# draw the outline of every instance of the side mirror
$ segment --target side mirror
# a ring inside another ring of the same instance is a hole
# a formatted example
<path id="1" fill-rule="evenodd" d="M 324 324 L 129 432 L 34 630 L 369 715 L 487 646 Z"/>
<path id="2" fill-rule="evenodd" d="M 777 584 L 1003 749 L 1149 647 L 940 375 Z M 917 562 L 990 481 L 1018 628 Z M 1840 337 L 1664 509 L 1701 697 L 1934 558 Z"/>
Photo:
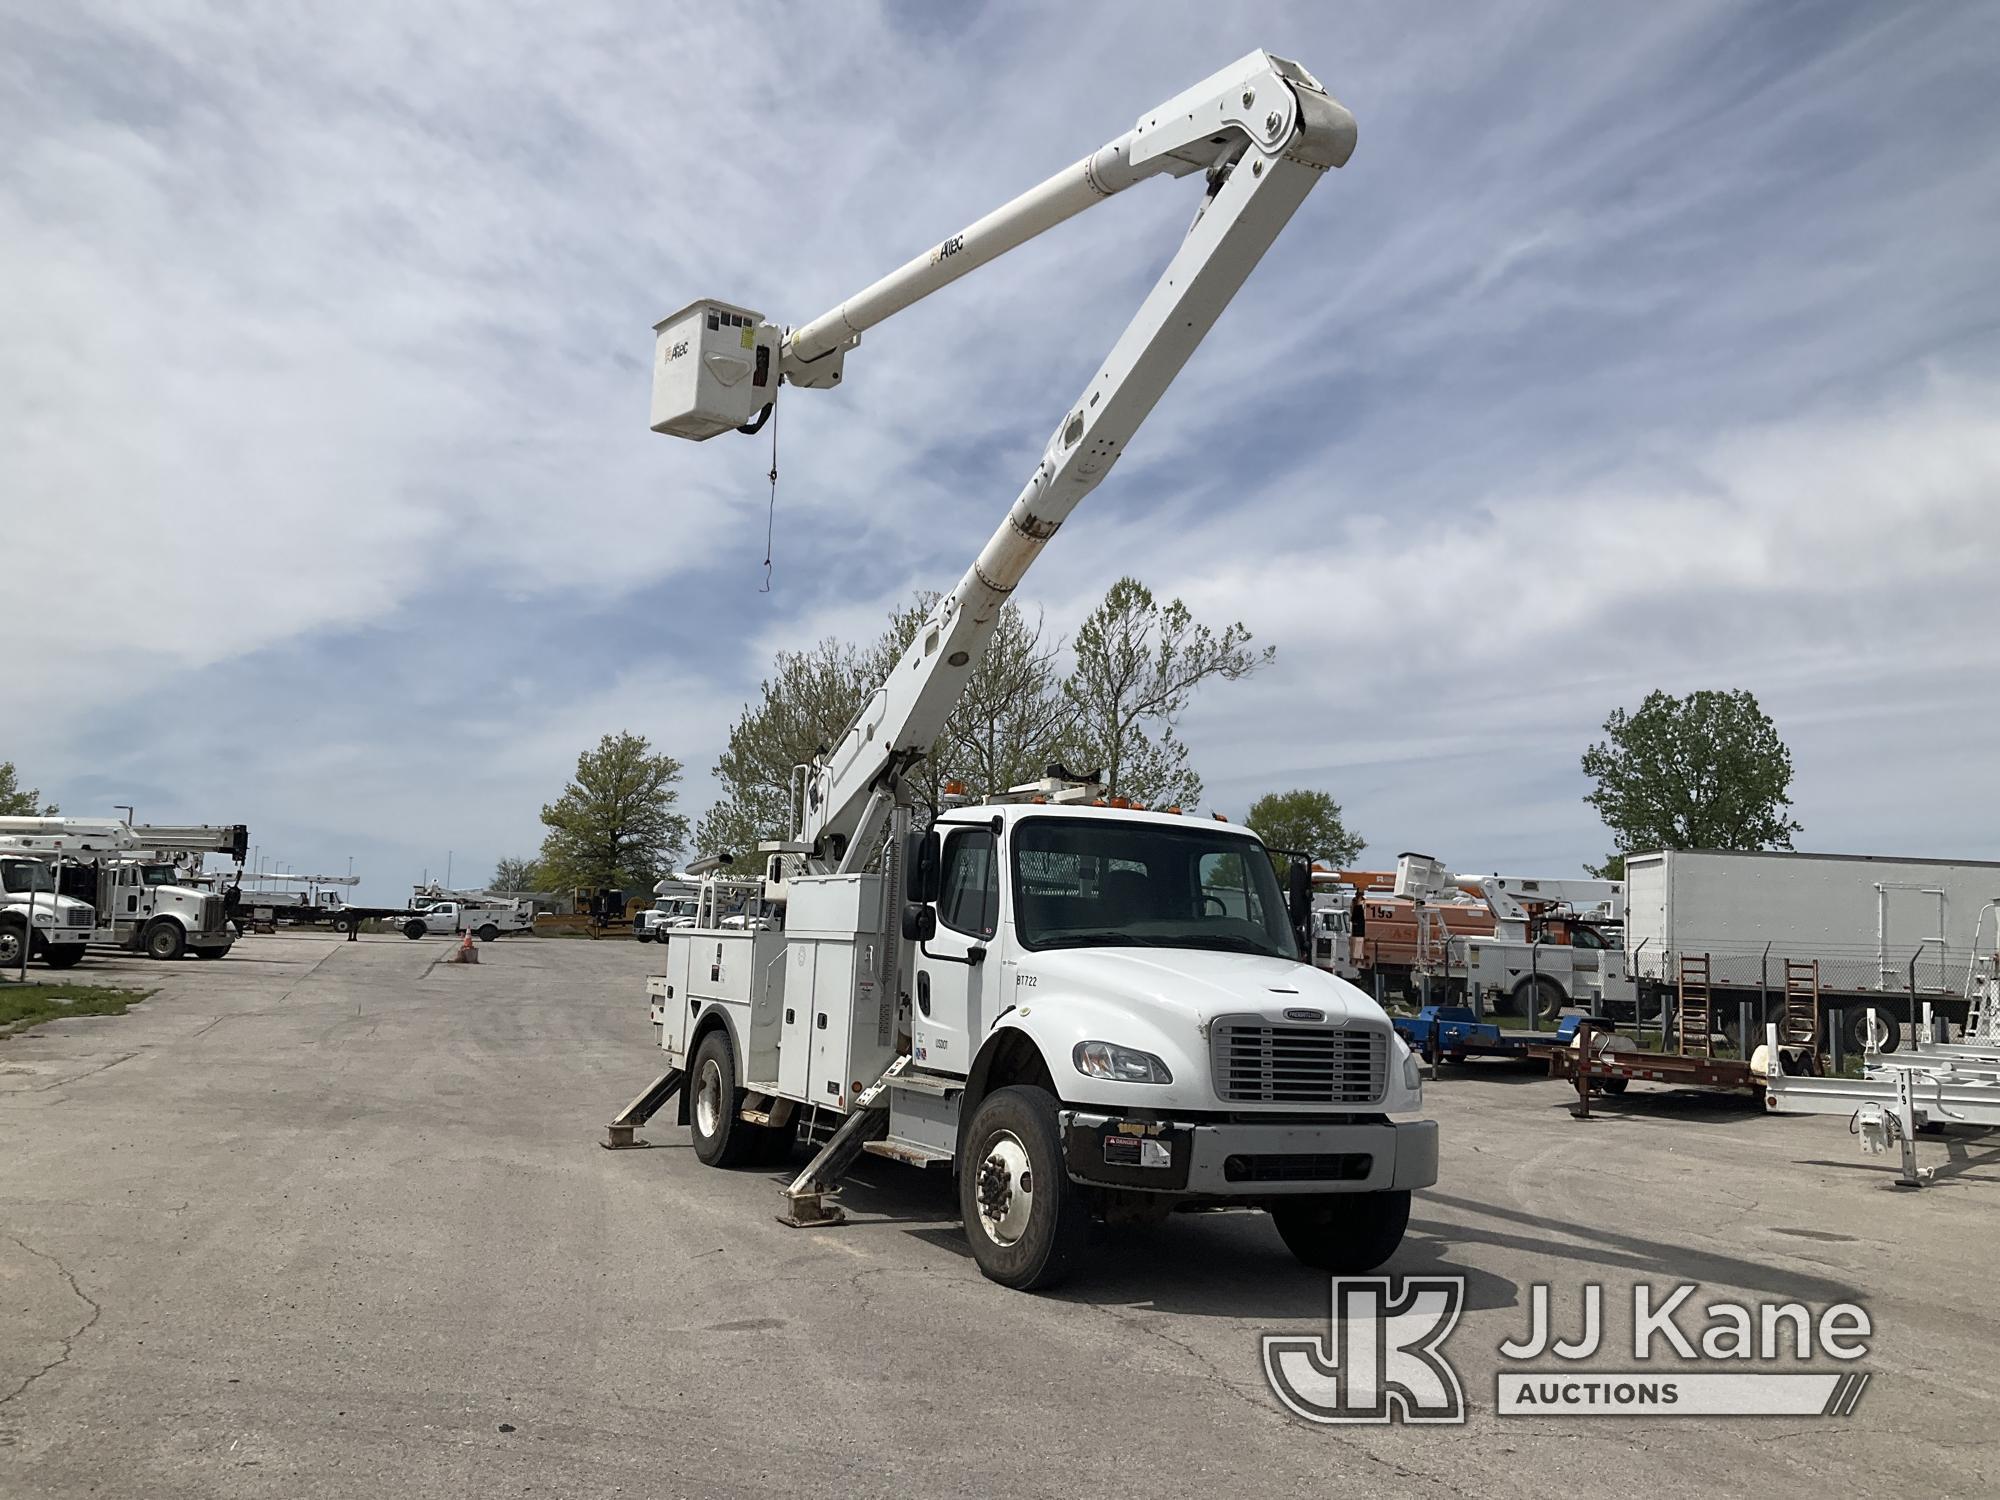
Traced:
<path id="1" fill-rule="evenodd" d="M 920 943 L 927 943 L 935 936 L 937 928 L 937 915 L 934 907 L 921 902 L 910 902 L 904 906 L 902 916 L 902 935 L 907 940 Z"/>
<path id="2" fill-rule="evenodd" d="M 940 842 L 931 832 L 909 834 L 905 849 L 905 897 L 911 903 L 928 903 L 936 900 L 941 887 L 941 865 Z"/>
<path id="3" fill-rule="evenodd" d="M 1309 864 L 1299 858 L 1292 858 L 1288 872 L 1288 905 L 1291 924 L 1303 945 L 1307 942 L 1311 917 L 1311 873 Z"/>

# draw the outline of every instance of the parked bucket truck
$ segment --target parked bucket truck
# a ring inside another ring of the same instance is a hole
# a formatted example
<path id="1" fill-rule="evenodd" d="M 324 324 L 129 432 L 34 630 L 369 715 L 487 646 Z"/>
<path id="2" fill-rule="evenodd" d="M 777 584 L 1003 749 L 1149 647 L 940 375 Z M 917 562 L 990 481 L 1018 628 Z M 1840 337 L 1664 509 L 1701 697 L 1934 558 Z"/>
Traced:
<path id="1" fill-rule="evenodd" d="M 131 825 L 115 819 L 0 816 L 0 848 L 36 857 L 56 868 L 64 894 L 91 902 L 97 916 L 92 943 L 141 952 L 155 959 L 170 960 L 191 952 L 206 960 L 226 956 L 236 936 L 225 918 L 222 896 L 190 887 L 178 860 L 215 852 L 241 862 L 249 844 L 244 825 Z"/>
<path id="2" fill-rule="evenodd" d="M 832 388 L 863 334 L 900 310 L 1095 204 L 1149 178 L 1198 176 L 1204 190 L 1194 222 L 1108 358 L 1065 412 L 1000 525 L 830 751 L 797 768 L 790 836 L 762 846 L 757 874 L 783 926 L 667 930 L 665 974 L 648 982 L 649 1015 L 669 1068 L 613 1125 L 613 1145 L 676 1094 L 700 1161 L 720 1167 L 767 1161 L 801 1135 L 816 1153 L 784 1190 L 784 1219 L 797 1225 L 837 1221 L 838 1179 L 861 1152 L 953 1172 L 973 1257 L 986 1276 L 1014 1288 L 1048 1287 L 1077 1265 L 1090 1220 L 1152 1221 L 1176 1209 L 1234 1206 L 1269 1210 L 1284 1241 L 1305 1264 L 1355 1273 L 1381 1264 L 1402 1240 L 1412 1191 L 1437 1178 L 1437 1126 L 1422 1119 L 1419 1065 L 1368 994 L 1301 961 L 1311 894 L 1301 865 L 1287 895 L 1255 834 L 1212 819 L 1108 806 L 1090 779 L 1064 773 L 918 827 L 907 778 L 941 731 L 1029 565 L 1124 453 L 1139 426 L 1313 186 L 1354 148 L 1353 118 L 1298 64 L 1257 51 L 1148 113 L 1129 131 L 807 324 L 788 330 L 736 304 L 697 300 L 656 326 L 652 427 L 693 440 L 762 426 L 785 385 Z"/>

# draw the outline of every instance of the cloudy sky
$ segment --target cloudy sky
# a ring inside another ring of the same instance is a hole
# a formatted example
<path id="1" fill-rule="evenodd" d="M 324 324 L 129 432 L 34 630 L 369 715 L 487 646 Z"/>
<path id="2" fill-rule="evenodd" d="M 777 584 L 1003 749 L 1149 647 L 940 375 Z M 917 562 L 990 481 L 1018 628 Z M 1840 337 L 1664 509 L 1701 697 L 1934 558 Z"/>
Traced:
<path id="1" fill-rule="evenodd" d="M 686 762 L 689 811 L 706 806 L 715 751 L 775 649 L 875 629 L 891 600 L 957 579 L 1187 225 L 1197 183 L 1148 182 L 871 333 L 840 390 L 786 400 L 773 590 L 762 593 L 766 441 L 678 442 L 646 431 L 652 322 L 705 294 L 798 323 L 1124 129 L 1146 108 L 1259 45 L 1303 61 L 1360 120 L 1355 158 L 1318 188 L 1130 449 L 1021 589 L 1063 629 L 1123 570 L 1279 647 L 1272 671 L 1203 696 L 1184 730 L 1219 810 L 1285 785 L 1332 789 L 1379 856 L 1423 848 L 1461 867 L 1566 874 L 1606 849 L 1576 759 L 1608 711 L 1655 688 L 1749 687 L 1794 747 L 1802 848 L 1997 858 L 2000 325 L 2000 8 L 1874 4 L 1103 6 L 805 5 L 57 6 L 12 0 L 0 8 L 0 446 L 9 633 L 0 753 L 73 813 L 135 803 L 146 820 L 248 821 L 266 862 L 361 872 L 378 900 L 451 863 L 459 884 L 538 844 L 538 809 L 600 733 L 639 730 Z"/>

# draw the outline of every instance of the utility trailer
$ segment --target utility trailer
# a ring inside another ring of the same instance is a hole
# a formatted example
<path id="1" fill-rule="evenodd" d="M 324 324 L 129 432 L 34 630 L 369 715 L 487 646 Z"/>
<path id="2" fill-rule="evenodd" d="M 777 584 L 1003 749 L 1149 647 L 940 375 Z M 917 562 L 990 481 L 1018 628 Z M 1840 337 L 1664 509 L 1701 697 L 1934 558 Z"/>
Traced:
<path id="1" fill-rule="evenodd" d="M 1471 1007 L 1455 1005 L 1431 1005 L 1422 1007 L 1414 1016 L 1395 1016 L 1392 1023 L 1398 1035 L 1434 1069 L 1445 1063 L 1464 1064 L 1477 1059 L 1546 1063 L 1555 1051 L 1570 1047 L 1586 1017 L 1574 1014 L 1561 1017 L 1552 1030 L 1532 1031 L 1508 1030 L 1485 1020 Z"/>
<path id="2" fill-rule="evenodd" d="M 1353 118 L 1299 65 L 1257 51 L 1148 113 L 1130 130 L 808 324 L 787 330 L 734 303 L 698 300 L 655 326 L 653 430 L 697 440 L 765 424 L 784 384 L 829 390 L 867 329 L 1008 250 L 1144 179 L 1199 175 L 1205 189 L 1196 219 L 1110 355 L 1062 417 L 1002 523 L 831 749 L 795 769 L 789 836 L 760 846 L 762 886 L 771 914 L 728 929 L 711 915 L 666 936 L 666 973 L 648 982 L 649 1017 L 670 1066 L 612 1125 L 609 1145 L 632 1144 L 635 1126 L 676 1095 L 700 1161 L 717 1166 L 771 1160 L 801 1136 L 818 1149 L 785 1190 L 781 1217 L 793 1225 L 835 1222 L 839 1178 L 863 1151 L 955 1172 L 972 1256 L 987 1277 L 1017 1288 L 1051 1286 L 1075 1265 L 1091 1218 L 1149 1221 L 1179 1208 L 1267 1208 L 1295 1256 L 1322 1269 L 1365 1271 L 1393 1254 L 1408 1220 L 1410 1192 L 1437 1178 L 1436 1124 L 1404 1117 L 1421 1108 L 1421 1068 L 1363 991 L 1304 962 L 1311 889 L 1300 864 L 1287 897 L 1255 835 L 1213 820 L 1109 806 L 1088 778 L 1063 774 L 917 827 L 909 775 L 944 728 L 1022 575 L 1083 498 L 1096 486 L 1313 186 L 1353 150 Z"/>
<path id="3" fill-rule="evenodd" d="M 1683 957 L 1702 956 L 1723 1027 L 1733 1038 L 1741 1001 L 1768 1003 L 1781 989 L 1785 962 L 1817 965 L 1821 1034 L 1840 1028 L 1845 1050 L 1858 1056 L 1867 1045 L 1866 1014 L 1872 1006 L 1889 1029 L 1875 1040 L 1892 1050 L 1926 1001 L 1956 1025 L 1965 1021 L 1967 985 L 1980 957 L 1995 952 L 2000 863 L 1777 852 L 1671 851 L 1629 855 L 1626 862 L 1626 966 L 1636 983 L 1638 1012 L 1651 1015 L 1674 990 Z"/>

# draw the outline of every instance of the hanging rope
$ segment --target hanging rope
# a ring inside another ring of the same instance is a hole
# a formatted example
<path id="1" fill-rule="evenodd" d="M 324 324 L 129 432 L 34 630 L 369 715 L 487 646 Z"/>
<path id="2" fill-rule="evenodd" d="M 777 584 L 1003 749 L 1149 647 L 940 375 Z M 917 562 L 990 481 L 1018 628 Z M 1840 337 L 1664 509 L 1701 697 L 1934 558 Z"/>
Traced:
<path id="1" fill-rule="evenodd" d="M 769 506 L 767 512 L 767 531 L 766 554 L 764 561 L 764 580 L 760 589 L 761 593 L 771 593 L 773 567 L 772 560 L 776 495 L 779 472 L 778 466 L 777 425 L 774 403 L 771 413 L 772 444 L 771 465 L 768 474 L 770 486 Z"/>

